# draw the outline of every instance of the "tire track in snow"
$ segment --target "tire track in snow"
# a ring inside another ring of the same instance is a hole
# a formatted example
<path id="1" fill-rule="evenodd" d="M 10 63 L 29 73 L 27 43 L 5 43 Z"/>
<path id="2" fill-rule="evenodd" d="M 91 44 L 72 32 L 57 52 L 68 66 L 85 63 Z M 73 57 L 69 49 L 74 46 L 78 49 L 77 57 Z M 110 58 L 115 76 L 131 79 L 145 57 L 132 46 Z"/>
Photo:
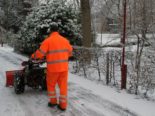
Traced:
<path id="1" fill-rule="evenodd" d="M 43 94 L 44 95 L 40 94 L 34 90 L 28 90 L 26 89 L 24 94 L 20 95 L 16 95 L 16 94 L 12 92 L 12 95 L 17 102 L 18 102 L 25 113 L 25 115 L 23 116 L 47 116 L 51 115 L 56 116 L 111 116 L 107 114 L 108 110 L 111 114 L 111 111 L 114 115 L 112 116 L 137 116 L 136 114 L 109 101 L 105 100 L 85 89 L 80 87 L 79 86 L 72 83 L 69 83 L 69 103 L 68 110 L 64 113 L 54 113 L 52 109 L 47 108 L 47 104 L 48 100 L 47 95 Z M 5 51 L 0 51 L 0 57 L 4 58 L 8 64 L 8 62 L 13 66 L 19 66 L 21 62 L 22 61 L 24 61 L 13 54 L 15 53 L 10 52 L 10 55 L 9 52 L 8 51 L 6 55 Z M 2 77 L 3 75 L 4 77 L 4 73 L 0 72 Z M 102 111 L 98 109 L 103 109 Z M 37 112 L 40 112 L 39 115 Z M 32 105 L 34 106 L 29 106 Z"/>
<path id="2" fill-rule="evenodd" d="M 86 108 L 78 109 L 78 107 L 75 107 L 76 103 L 75 103 L 71 100 L 69 100 L 69 105 L 68 110 L 64 113 L 63 114 L 63 115 L 68 116 L 80 116 L 78 115 L 83 116 L 88 116 L 89 113 L 87 112 L 91 112 L 91 114 L 98 114 L 95 116 L 104 116 L 102 115 L 101 115 L 95 112 L 90 110 L 91 111 L 84 111 L 87 110 Z M 31 111 L 33 110 L 29 108 L 27 103 L 25 101 L 21 96 L 18 96 L 14 95 L 19 102 L 23 110 L 24 109 L 25 109 L 27 114 L 25 115 L 28 116 L 35 116 L 35 114 L 33 112 L 35 111 Z M 18 66 L 16 65 L 20 65 L 20 62 L 21 60 L 13 56 L 16 56 L 14 55 L 13 54 L 11 58 L 8 54 L 9 54 L 9 52 L 6 54 L 4 54 L 4 50 L 2 53 L 0 50 L 0 56 L 4 58 L 8 62 L 13 65 Z M 32 100 L 34 96 L 32 92 L 32 96 L 31 94 L 30 96 Z M 59 115 L 58 116 L 62 113 L 58 114 L 60 113 L 56 114 L 55 112 L 55 116 Z M 51 110 L 50 112 L 53 114 L 54 114 Z M 71 93 L 72 93 L 72 91 L 68 92 Z M 26 89 L 25 94 L 27 91 Z M 48 101 L 47 99 L 46 102 Z M 91 115 L 94 116 L 96 115 Z M 25 95 L 24 93 L 23 95 Z"/>
<path id="3" fill-rule="evenodd" d="M 72 91 L 71 95 L 72 93 L 70 100 L 71 98 L 74 102 L 76 101 L 77 103 L 75 104 L 79 106 L 77 107 L 82 107 L 79 109 L 83 109 L 84 108 L 88 110 L 85 110 L 89 112 L 87 112 L 83 111 L 90 116 L 104 116 L 104 115 L 106 116 L 106 112 L 105 114 L 98 114 L 100 113 L 97 110 L 95 115 L 94 109 L 91 108 L 95 108 L 96 111 L 97 109 L 97 107 L 101 109 L 102 108 L 104 113 L 104 111 L 108 112 L 107 111 L 113 112 L 114 115 L 112 116 L 139 116 L 133 112 L 129 111 L 129 110 L 119 106 L 109 101 L 103 99 L 96 95 L 95 95 L 89 91 L 76 85 L 72 83 L 69 83 L 73 86 L 70 86 L 70 91 Z M 95 106 L 90 106 L 90 105 L 94 105 Z M 79 89 L 74 89 L 77 88 Z"/>
<path id="4" fill-rule="evenodd" d="M 36 110 L 32 108 L 33 107 L 28 105 L 32 104 L 30 105 L 34 105 L 34 107 L 37 107 L 37 103 L 39 105 L 40 100 L 37 100 L 41 97 L 37 95 L 35 95 L 36 91 L 34 90 L 31 91 L 30 89 L 30 91 L 26 89 L 24 94 L 20 95 L 16 95 L 14 92 L 14 90 L 12 96 L 18 101 L 21 107 L 25 113 L 24 116 L 47 116 L 51 115 L 50 111 L 46 111 L 49 113 L 47 113 L 43 111 L 36 111 L 41 113 L 39 114 L 34 111 Z M 19 58 L 18 58 L 11 52 L 7 52 L 6 54 L 4 50 L 0 50 L 0 57 L 6 60 L 4 61 L 15 67 L 19 66 L 23 60 Z M 43 109 L 45 110 L 49 108 L 45 107 L 48 105 L 44 105 L 46 106 L 42 106 L 44 107 L 39 110 Z M 47 96 L 46 94 L 46 98 L 43 99 L 46 100 L 46 104 L 48 102 L 47 97 Z M 5 72 L 0 72 L 2 74 Z M 9 56 L 11 53 L 11 57 Z M 30 100 L 31 102 L 27 102 Z M 33 93 L 30 92 L 34 91 L 33 92 Z M 27 103 L 31 103 L 29 104 Z M 16 68 L 15 69 L 16 71 Z M 26 100 L 28 101 L 25 101 Z"/>
<path id="5" fill-rule="evenodd" d="M 4 77 L 4 73 L 1 69 L 0 71 L 0 78 L 3 78 Z M 0 86 L 2 86 L 4 82 L 4 80 L 0 79 Z"/>
<path id="6" fill-rule="evenodd" d="M 6 55 L 5 51 L 0 50 L 0 57 L 6 60 L 4 61 L 7 62 L 6 64 L 9 62 L 10 65 L 8 66 L 12 65 L 10 66 L 16 67 L 20 65 L 21 60 L 20 59 L 16 59 L 18 58 L 14 56 L 16 55 L 13 55 L 9 56 L 11 52 L 9 54 L 9 51 Z M 29 108 L 29 105 L 25 105 L 26 103 L 24 100 L 24 96 L 22 99 L 19 94 L 19 96 L 14 94 L 12 94 L 12 95 L 20 105 L 24 112 L 25 112 L 25 116 L 38 116 L 33 114 L 34 111 L 30 109 L 32 108 Z M 0 74 L 1 72 L 2 77 L 6 78 L 4 76 L 4 72 L 1 71 Z M 13 108 L 14 111 L 16 108 Z"/>

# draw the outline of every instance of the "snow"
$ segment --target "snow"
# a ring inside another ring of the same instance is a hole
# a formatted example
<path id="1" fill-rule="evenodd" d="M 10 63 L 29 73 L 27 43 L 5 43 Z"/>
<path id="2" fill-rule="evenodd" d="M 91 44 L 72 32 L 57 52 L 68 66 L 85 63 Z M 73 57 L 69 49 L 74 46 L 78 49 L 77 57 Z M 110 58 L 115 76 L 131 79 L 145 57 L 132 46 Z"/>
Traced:
<path id="1" fill-rule="evenodd" d="M 155 102 L 144 100 L 146 99 L 141 99 L 134 95 L 130 95 L 123 90 L 121 91 L 120 89 L 119 91 L 113 88 L 111 88 L 107 86 L 99 85 L 83 78 L 70 74 L 70 81 L 75 83 L 89 90 L 90 90 L 97 95 L 101 96 L 102 98 L 114 103 L 115 103 L 120 106 L 128 110 L 136 113 L 140 116 L 154 116 L 155 114 L 155 109 L 154 111 L 155 103 Z"/>
<path id="2" fill-rule="evenodd" d="M 119 43 L 120 41 L 120 35 L 118 34 L 110 34 L 107 33 L 103 34 L 97 34 L 97 36 L 96 43 L 100 45 L 105 45 L 115 43 Z"/>
<path id="3" fill-rule="evenodd" d="M 25 92 L 24 93 L 20 95 L 16 95 L 14 92 L 13 88 L 6 88 L 5 85 L 5 71 L 10 70 L 19 69 L 21 68 L 20 63 L 25 60 L 27 60 L 27 58 L 26 57 L 16 53 L 14 53 L 12 48 L 5 45 L 4 47 L 0 47 L 0 116 L 63 116 L 61 115 L 70 116 L 155 116 L 155 102 L 153 101 L 149 101 L 138 96 L 133 95 L 129 94 L 124 90 L 120 90 L 91 81 L 79 76 L 69 73 L 69 103 L 68 110 L 64 113 L 58 113 L 53 110 L 55 109 L 51 109 L 46 106 L 48 101 L 47 94 L 45 91 L 34 90 L 30 88 L 26 88 Z"/>
<path id="4" fill-rule="evenodd" d="M 101 34 L 99 33 L 95 36 L 97 36 L 96 39 L 97 37 L 96 42 L 97 44 L 102 45 L 109 45 L 120 44 L 121 39 L 121 35 L 120 34 L 106 33 Z M 137 42 L 137 38 L 136 35 L 128 35 L 126 38 L 126 43 L 129 42 Z M 146 37 L 149 38 L 153 38 L 154 36 L 154 34 L 147 34 Z M 140 37 L 141 37 L 140 33 L 139 36 Z"/>

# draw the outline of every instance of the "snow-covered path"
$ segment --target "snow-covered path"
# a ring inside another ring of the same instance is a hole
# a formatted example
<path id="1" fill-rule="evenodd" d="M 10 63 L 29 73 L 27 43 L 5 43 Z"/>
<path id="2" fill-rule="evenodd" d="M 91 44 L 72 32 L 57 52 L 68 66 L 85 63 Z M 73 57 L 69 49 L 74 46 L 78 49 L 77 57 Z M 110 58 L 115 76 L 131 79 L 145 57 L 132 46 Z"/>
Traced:
<path id="1" fill-rule="evenodd" d="M 20 67 L 20 63 L 25 60 L 28 60 L 24 56 L 14 53 L 12 49 L 13 48 L 5 47 L 0 47 L 0 116 L 139 116 L 134 113 L 111 102 L 100 97 L 100 96 L 96 95 L 91 91 L 82 87 L 79 85 L 71 81 L 69 81 L 69 93 L 68 97 L 69 101 L 68 110 L 64 113 L 59 112 L 55 109 L 48 108 L 47 105 L 48 100 L 46 91 L 43 92 L 38 90 L 34 90 L 30 88 L 26 88 L 26 89 L 24 93 L 20 95 L 16 95 L 13 88 L 6 88 L 5 85 L 5 72 L 6 70 L 10 70 L 19 69 Z M 71 74 L 69 74 L 69 78 L 73 78 L 70 76 L 75 76 Z"/>

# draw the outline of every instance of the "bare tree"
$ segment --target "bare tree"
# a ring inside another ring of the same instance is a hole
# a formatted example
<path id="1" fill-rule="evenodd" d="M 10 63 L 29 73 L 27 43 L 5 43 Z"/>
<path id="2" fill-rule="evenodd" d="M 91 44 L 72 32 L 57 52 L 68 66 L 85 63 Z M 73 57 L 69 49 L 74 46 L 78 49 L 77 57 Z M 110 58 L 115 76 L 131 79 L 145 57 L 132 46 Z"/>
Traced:
<path id="1" fill-rule="evenodd" d="M 132 35 L 136 35 L 137 39 L 137 47 L 136 51 L 135 60 L 134 70 L 136 74 L 135 79 L 135 94 L 138 94 L 138 89 L 140 85 L 142 80 L 141 75 L 142 77 L 141 73 L 144 73 L 141 70 L 144 61 L 142 59 L 142 55 L 144 54 L 145 46 L 148 45 L 150 46 L 150 42 L 151 38 L 147 37 L 147 34 L 154 32 L 153 28 L 155 27 L 155 23 L 153 19 L 155 12 L 153 12 L 155 9 L 153 6 L 155 6 L 155 2 L 152 0 L 133 0 L 128 2 L 129 6 L 128 15 L 129 13 L 128 20 L 128 24 L 130 28 L 129 30 L 128 28 L 128 32 L 132 34 Z"/>

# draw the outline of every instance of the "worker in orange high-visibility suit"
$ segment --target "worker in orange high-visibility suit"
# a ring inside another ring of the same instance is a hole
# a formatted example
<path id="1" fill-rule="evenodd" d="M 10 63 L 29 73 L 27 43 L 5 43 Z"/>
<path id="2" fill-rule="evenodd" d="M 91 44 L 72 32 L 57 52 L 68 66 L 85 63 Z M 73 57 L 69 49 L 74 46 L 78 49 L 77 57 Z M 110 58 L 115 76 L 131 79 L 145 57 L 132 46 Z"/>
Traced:
<path id="1" fill-rule="evenodd" d="M 33 54 L 32 54 L 31 58 L 36 59 L 41 59 L 46 56 L 47 68 L 47 85 L 48 95 L 50 100 L 48 104 L 48 106 L 52 107 L 57 105 L 58 103 L 58 108 L 61 110 L 66 110 L 67 106 L 67 91 L 68 85 L 67 87 L 68 73 L 68 60 L 69 58 L 72 54 L 72 47 L 67 39 L 62 36 L 58 33 L 58 27 L 55 23 L 55 25 L 51 26 L 51 32 L 50 36 L 45 39 L 42 43 L 39 49 Z M 57 101 L 57 96 L 55 88 L 57 83 L 58 85 L 60 90 L 59 103 Z"/>

